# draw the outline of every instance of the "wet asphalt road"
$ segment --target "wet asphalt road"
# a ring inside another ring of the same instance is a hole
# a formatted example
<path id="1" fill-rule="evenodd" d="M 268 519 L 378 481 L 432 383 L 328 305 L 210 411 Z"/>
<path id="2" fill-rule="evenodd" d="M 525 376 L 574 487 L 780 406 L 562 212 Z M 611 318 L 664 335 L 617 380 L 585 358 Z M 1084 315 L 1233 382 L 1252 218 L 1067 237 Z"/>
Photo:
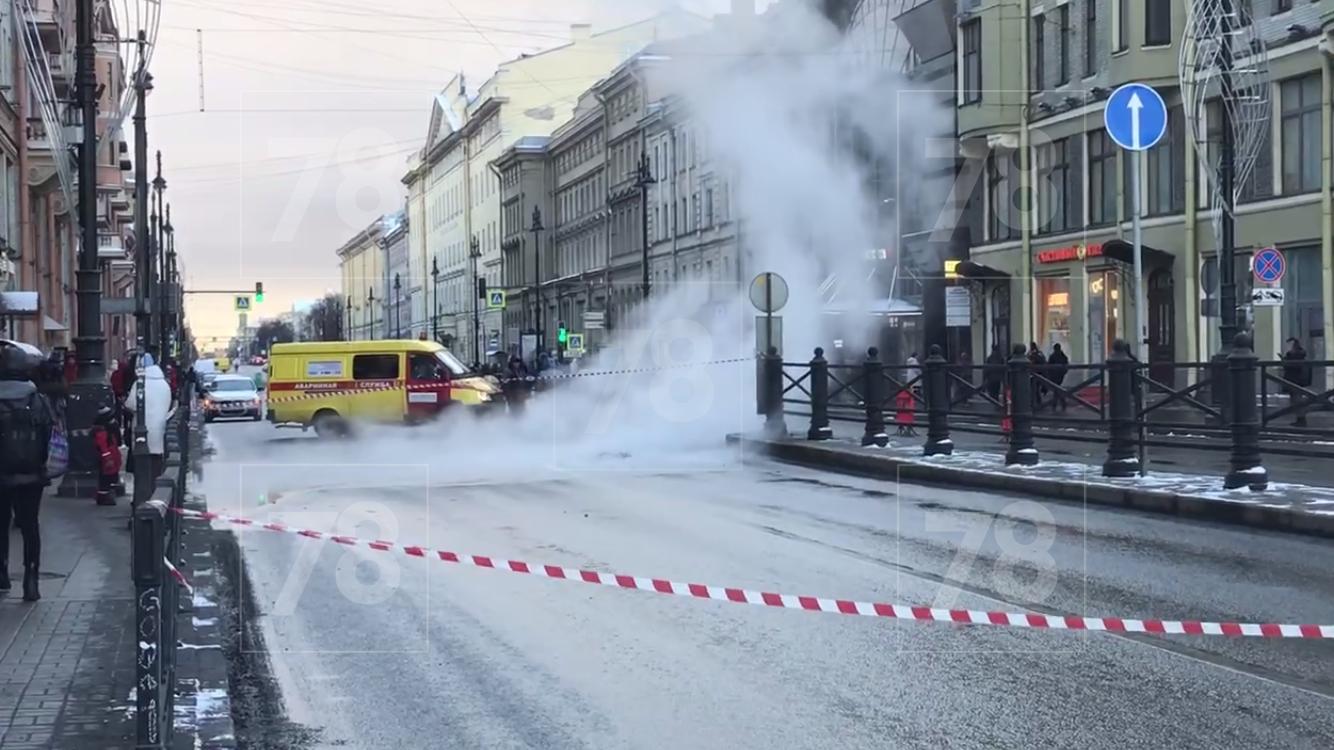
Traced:
<path id="1" fill-rule="evenodd" d="M 1172 746 L 1329 747 L 1334 733 L 1334 643 L 1186 637 L 1141 637 L 887 621 L 667 597 L 409 559 L 256 530 L 243 532 L 242 545 L 265 641 L 289 719 L 314 730 L 318 747 L 582 748 L 1065 747 Z M 1334 623 L 1334 550 L 1323 541 L 1109 510 L 844 477 L 718 452 L 670 461 L 611 451 L 565 466 L 557 444 L 498 470 L 465 444 L 436 445 L 426 431 L 333 446 L 265 424 L 219 423 L 210 427 L 218 453 L 205 469 L 204 490 L 215 510 L 406 543 L 605 571 L 801 594 L 940 606 L 1158 618 Z"/>

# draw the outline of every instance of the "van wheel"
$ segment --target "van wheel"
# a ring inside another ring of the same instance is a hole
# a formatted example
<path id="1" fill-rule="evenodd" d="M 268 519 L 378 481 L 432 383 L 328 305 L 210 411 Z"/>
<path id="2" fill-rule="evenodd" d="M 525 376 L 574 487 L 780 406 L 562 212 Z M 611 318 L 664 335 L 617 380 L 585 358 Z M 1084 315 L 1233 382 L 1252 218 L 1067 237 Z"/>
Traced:
<path id="1" fill-rule="evenodd" d="M 349 431 L 346 421 L 335 412 L 326 410 L 316 414 L 313 420 L 313 426 L 318 436 L 322 438 L 337 438 L 346 437 Z"/>

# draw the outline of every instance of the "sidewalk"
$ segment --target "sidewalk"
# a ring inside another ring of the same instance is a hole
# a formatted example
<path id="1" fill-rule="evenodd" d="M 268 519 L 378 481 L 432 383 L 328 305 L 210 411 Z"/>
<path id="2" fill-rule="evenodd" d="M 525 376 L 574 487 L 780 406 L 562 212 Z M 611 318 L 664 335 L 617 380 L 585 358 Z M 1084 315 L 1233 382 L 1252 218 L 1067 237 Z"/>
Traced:
<path id="1" fill-rule="evenodd" d="M 91 498 L 59 498 L 49 489 L 41 511 L 43 546 L 41 600 L 33 604 L 20 601 L 22 543 L 17 529 L 7 529 L 11 539 L 9 570 L 16 572 L 13 590 L 0 597 L 0 747 L 17 748 L 125 747 L 134 745 L 133 690 L 135 682 L 135 653 L 133 592 L 129 574 L 128 501 L 112 508 L 97 507 Z"/>
<path id="2" fill-rule="evenodd" d="M 1173 454 L 1180 464 L 1171 471 L 1159 471 L 1151 461 L 1149 476 L 1120 479 L 1102 477 L 1101 469 L 1105 448 L 1085 443 L 1040 439 L 1036 441 L 1043 460 L 1035 467 L 1005 466 L 1003 444 L 991 436 L 952 433 L 956 452 L 951 456 L 923 457 L 924 427 L 919 427 L 917 437 L 897 437 L 889 424 L 890 444 L 885 448 L 860 446 L 861 425 L 835 422 L 835 438 L 827 441 L 806 441 L 802 421 L 788 417 L 789 438 L 772 440 L 758 435 L 730 435 L 727 440 L 793 463 L 882 478 L 1040 496 L 1082 503 L 1111 505 L 1255 527 L 1334 537 L 1334 479 L 1322 462 L 1294 459 L 1266 461 L 1272 477 L 1267 491 L 1223 490 L 1226 455 L 1214 456 L 1211 452 L 1180 449 Z M 1311 483 L 1291 482 L 1293 475 L 1308 479 Z M 1062 453 L 1053 443 L 1067 447 Z"/>

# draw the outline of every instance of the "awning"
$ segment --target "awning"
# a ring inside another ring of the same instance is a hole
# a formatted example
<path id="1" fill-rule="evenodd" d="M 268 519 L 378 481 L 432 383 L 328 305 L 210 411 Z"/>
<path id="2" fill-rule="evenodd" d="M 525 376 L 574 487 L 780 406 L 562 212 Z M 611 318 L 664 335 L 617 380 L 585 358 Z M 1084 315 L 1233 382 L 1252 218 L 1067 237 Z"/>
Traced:
<path id="1" fill-rule="evenodd" d="M 993 280 L 1000 281 L 1009 279 L 1011 275 L 989 266 L 969 260 L 964 260 L 959 262 L 955 270 L 959 276 L 972 280 L 980 281 Z"/>
<path id="2" fill-rule="evenodd" d="M 842 293 L 842 282 L 836 274 L 830 274 L 818 289 L 824 314 L 839 314 L 852 313 L 896 317 L 908 317 L 922 314 L 922 309 L 917 305 L 887 294 L 882 291 L 878 294 L 873 293 L 858 300 L 844 300 Z M 874 290 L 876 273 L 873 268 L 866 280 L 867 286 Z"/>
<path id="3" fill-rule="evenodd" d="M 65 332 L 69 330 L 67 326 L 46 315 L 42 315 L 43 325 L 43 330 L 46 332 Z"/>
<path id="4" fill-rule="evenodd" d="M 1114 239 L 1103 244 L 1102 252 L 1104 256 L 1129 264 L 1134 264 L 1134 248 L 1132 244 L 1120 239 Z M 1147 245 L 1141 245 L 1143 265 L 1157 267 L 1171 266 L 1175 260 L 1172 253 L 1151 247 Z"/>

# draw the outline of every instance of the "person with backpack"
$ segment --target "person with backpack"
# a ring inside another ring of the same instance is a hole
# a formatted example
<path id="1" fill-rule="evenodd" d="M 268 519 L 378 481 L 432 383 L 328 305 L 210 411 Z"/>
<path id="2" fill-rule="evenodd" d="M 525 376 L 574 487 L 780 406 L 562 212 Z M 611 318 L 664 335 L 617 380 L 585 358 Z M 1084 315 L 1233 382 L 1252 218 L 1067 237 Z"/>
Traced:
<path id="1" fill-rule="evenodd" d="M 30 378 L 39 363 L 19 348 L 6 347 L 0 350 L 0 529 L 5 530 L 0 535 L 0 593 L 11 589 L 8 567 L 10 536 L 8 532 L 11 514 L 20 530 L 23 543 L 23 600 L 31 602 L 40 599 L 38 584 L 40 556 L 40 536 L 38 517 L 42 495 L 49 482 L 47 467 L 55 415 L 48 401 Z"/>

